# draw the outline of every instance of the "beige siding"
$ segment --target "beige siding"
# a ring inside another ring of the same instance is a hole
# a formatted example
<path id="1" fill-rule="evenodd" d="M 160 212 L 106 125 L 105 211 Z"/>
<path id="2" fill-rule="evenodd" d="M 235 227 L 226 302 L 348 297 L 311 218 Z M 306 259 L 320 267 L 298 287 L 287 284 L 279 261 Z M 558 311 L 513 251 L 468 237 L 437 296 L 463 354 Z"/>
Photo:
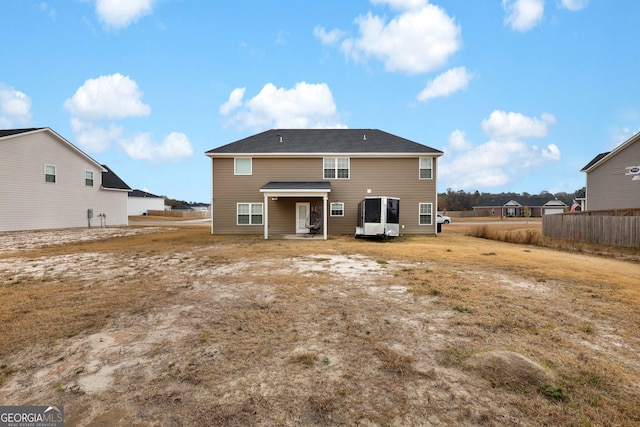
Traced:
<path id="1" fill-rule="evenodd" d="M 66 143 L 46 131 L 4 138 L 0 143 L 0 231 L 26 230 L 88 226 L 87 209 L 94 209 L 93 226 L 100 226 L 100 219 L 96 216 L 101 213 L 106 214 L 107 225 L 126 225 L 128 221 L 126 209 L 127 203 L 127 192 L 101 190 L 101 169 Z M 45 183 L 45 165 L 52 165 L 56 167 L 56 183 Z M 94 183 L 92 187 L 85 185 L 85 173 L 88 169 L 94 173 Z"/>
<path id="2" fill-rule="evenodd" d="M 263 234 L 263 226 L 236 225 L 236 202 L 263 203 L 265 199 L 259 189 L 270 181 L 329 181 L 331 185 L 327 210 L 332 202 L 343 202 L 345 207 L 345 217 L 328 217 L 328 234 L 353 234 L 357 221 L 357 205 L 367 196 L 391 196 L 400 198 L 400 217 L 402 234 L 435 234 L 436 180 L 419 180 L 419 162 L 418 156 L 401 158 L 365 158 L 351 157 L 350 168 L 350 179 L 323 180 L 323 158 L 253 158 L 253 173 L 249 176 L 233 176 L 234 158 L 213 158 L 213 233 L 218 234 Z M 277 201 L 269 200 L 269 234 L 286 234 L 295 232 L 295 203 L 307 201 L 313 206 L 322 207 L 322 198 L 285 198 L 279 197 Z M 431 226 L 418 226 L 419 203 L 432 203 L 434 216 Z M 432 175 L 436 176 L 436 158 L 434 158 Z"/>
<path id="3" fill-rule="evenodd" d="M 640 180 L 632 180 L 632 176 L 624 174 L 628 172 L 627 167 L 640 165 L 640 139 L 621 151 L 601 165 L 587 174 L 587 210 L 603 210 L 636 208 L 640 207 Z"/>

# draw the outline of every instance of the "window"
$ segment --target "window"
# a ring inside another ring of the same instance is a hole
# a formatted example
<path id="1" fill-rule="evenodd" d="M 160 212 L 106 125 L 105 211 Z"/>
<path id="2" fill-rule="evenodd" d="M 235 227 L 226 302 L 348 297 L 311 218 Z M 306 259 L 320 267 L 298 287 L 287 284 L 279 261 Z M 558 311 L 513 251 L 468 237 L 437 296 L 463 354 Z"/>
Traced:
<path id="1" fill-rule="evenodd" d="M 340 202 L 332 202 L 330 205 L 330 215 L 333 216 L 344 216 L 344 203 Z"/>
<path id="2" fill-rule="evenodd" d="M 263 203 L 237 203 L 237 225 L 262 225 L 263 221 Z"/>
<path id="3" fill-rule="evenodd" d="M 45 182 L 51 183 L 55 183 L 56 181 L 56 167 L 52 165 L 45 165 Z"/>
<path id="4" fill-rule="evenodd" d="M 419 225 L 431 225 L 432 223 L 432 204 L 430 203 L 420 203 L 419 206 Z"/>
<path id="5" fill-rule="evenodd" d="M 339 158 L 324 158 L 323 164 L 324 172 L 324 179 L 349 179 L 350 160 L 346 157 Z"/>
<path id="6" fill-rule="evenodd" d="M 91 186 L 91 188 L 94 184 L 94 175 L 93 171 L 85 171 L 85 185 L 87 186 Z"/>
<path id="7" fill-rule="evenodd" d="M 432 158 L 420 158 L 419 161 L 419 178 L 422 179 L 432 179 Z"/>
<path id="8" fill-rule="evenodd" d="M 252 158 L 234 158 L 234 175 L 252 175 Z"/>

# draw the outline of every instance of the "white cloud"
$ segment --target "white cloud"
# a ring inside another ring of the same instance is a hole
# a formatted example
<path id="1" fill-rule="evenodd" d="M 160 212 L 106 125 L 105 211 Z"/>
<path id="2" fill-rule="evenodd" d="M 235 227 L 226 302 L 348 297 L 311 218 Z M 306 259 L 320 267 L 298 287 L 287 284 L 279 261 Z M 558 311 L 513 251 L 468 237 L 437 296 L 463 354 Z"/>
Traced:
<path id="1" fill-rule="evenodd" d="M 567 9 L 571 11 L 578 11 L 583 9 L 587 7 L 589 2 L 589 0 L 561 0 L 560 4 L 561 6 L 562 7 Z"/>
<path id="2" fill-rule="evenodd" d="M 71 126 L 77 143 L 86 150 L 93 153 L 100 153 L 106 151 L 109 147 L 111 142 L 120 138 L 123 133 L 123 128 L 112 124 L 104 126 L 91 122 L 86 122 L 73 117 L 71 120 Z"/>
<path id="3" fill-rule="evenodd" d="M 512 140 L 520 140 L 525 138 L 544 137 L 548 135 L 548 125 L 555 123 L 555 116 L 545 113 L 541 115 L 541 119 L 528 117 L 518 113 L 511 112 L 507 113 L 503 111 L 496 110 L 491 113 L 488 119 L 482 120 L 482 127 L 484 131 L 489 137 L 499 141 Z"/>
<path id="4" fill-rule="evenodd" d="M 109 28 L 120 29 L 128 26 L 137 21 L 142 17 L 151 13 L 154 1 L 157 0 L 96 0 L 95 9 L 99 19 Z"/>
<path id="5" fill-rule="evenodd" d="M 193 148 L 188 138 L 185 134 L 177 132 L 172 132 L 163 139 L 162 143 L 154 143 L 152 133 L 140 133 L 130 138 L 123 138 L 118 142 L 130 158 L 139 160 L 160 161 L 168 160 L 173 161 L 185 160 L 193 155 Z"/>
<path id="6" fill-rule="evenodd" d="M 57 12 L 57 10 L 53 7 L 49 5 L 45 2 L 41 2 L 39 5 L 39 9 L 44 13 L 48 14 L 50 18 L 54 21 L 56 20 Z"/>
<path id="7" fill-rule="evenodd" d="M 85 120 L 118 119 L 135 116 L 149 116 L 151 108 L 142 102 L 142 93 L 139 89 L 137 83 L 127 76 L 117 74 L 102 76 L 96 79 L 89 79 L 77 90 L 73 97 L 64 101 L 64 107 L 80 119 Z"/>
<path id="8" fill-rule="evenodd" d="M 341 43 L 341 48 L 346 55 L 357 61 L 363 61 L 369 58 L 374 58 L 384 63 L 387 70 L 416 74 L 428 72 L 444 66 L 451 55 L 458 51 L 462 46 L 460 29 L 442 8 L 425 2 L 418 2 L 407 0 L 388 0 L 383 2 L 397 7 L 404 7 L 403 11 L 388 22 L 385 17 L 376 16 L 369 13 L 356 19 L 359 29 L 359 36 L 355 38 L 347 38 Z"/>
<path id="9" fill-rule="evenodd" d="M 108 150 L 113 143 L 117 143 L 129 157 L 139 160 L 166 161 L 179 161 L 192 155 L 193 149 L 186 135 L 178 132 L 172 132 L 160 143 L 153 142 L 152 133 L 146 132 L 128 134 L 122 126 L 116 125 L 116 121 L 136 117 L 145 117 L 150 115 L 151 107 L 142 101 L 142 92 L 135 81 L 118 73 L 87 80 L 77 90 L 75 94 L 64 102 L 64 106 L 72 115 L 70 120 L 72 129 L 78 144 L 89 152 L 98 153 Z"/>
<path id="10" fill-rule="evenodd" d="M 298 82 L 292 89 L 278 88 L 271 83 L 266 84 L 257 95 L 243 103 L 244 88 L 233 89 L 228 101 L 220 107 L 220 113 L 225 114 L 234 109 L 240 109 L 237 113 L 231 116 L 228 123 L 241 128 L 259 129 L 264 128 L 323 128 L 346 127 L 338 122 L 338 115 L 332 93 L 326 84 L 311 84 L 304 82 Z"/>
<path id="11" fill-rule="evenodd" d="M 556 163 L 562 157 L 559 149 L 554 143 L 542 148 L 527 143 L 524 139 L 547 136 L 547 122 L 534 118 L 530 118 L 518 113 L 506 113 L 494 111 L 490 118 L 482 121 L 482 125 L 491 139 L 483 144 L 475 146 L 467 140 L 463 131 L 457 130 L 450 135 L 448 149 L 439 164 L 439 178 L 451 188 L 470 189 L 488 189 L 503 186 L 519 179 L 537 169 Z M 553 116 L 546 114 L 547 119 L 551 120 Z"/>
<path id="12" fill-rule="evenodd" d="M 6 86 L 0 82 L 0 128 L 11 128 L 27 126 L 31 123 L 31 114 L 30 110 L 31 106 L 31 99 L 24 93 L 16 90 L 12 87 Z"/>
<path id="13" fill-rule="evenodd" d="M 502 0 L 502 6 L 506 13 L 504 21 L 505 24 L 510 26 L 514 30 L 524 32 L 528 31 L 537 25 L 542 20 L 544 12 L 544 0 Z"/>
<path id="14" fill-rule="evenodd" d="M 428 2 L 428 0 L 371 0 L 371 3 L 376 4 L 388 4 L 391 8 L 399 10 L 413 10 L 421 8 L 425 6 Z"/>
<path id="15" fill-rule="evenodd" d="M 242 100 L 246 91 L 246 88 L 235 88 L 231 93 L 227 102 L 226 102 L 219 108 L 219 112 L 223 115 L 228 115 L 229 113 L 242 105 Z"/>
<path id="16" fill-rule="evenodd" d="M 450 135 L 448 140 L 449 142 L 447 148 L 454 151 L 464 151 L 473 148 L 473 144 L 466 139 L 466 135 L 464 131 L 458 130 L 454 130 Z"/>
<path id="17" fill-rule="evenodd" d="M 426 101 L 438 97 L 446 97 L 455 92 L 466 89 L 470 81 L 473 77 L 473 74 L 467 71 L 465 67 L 458 67 L 449 70 L 437 76 L 427 84 L 427 86 L 418 94 L 417 99 L 421 101 Z"/>
<path id="18" fill-rule="evenodd" d="M 325 31 L 327 30 L 320 26 L 315 26 L 313 33 L 316 38 L 320 39 L 321 43 L 327 45 L 332 45 L 336 43 L 344 37 L 346 33 L 338 29 L 334 29 L 330 31 Z"/>

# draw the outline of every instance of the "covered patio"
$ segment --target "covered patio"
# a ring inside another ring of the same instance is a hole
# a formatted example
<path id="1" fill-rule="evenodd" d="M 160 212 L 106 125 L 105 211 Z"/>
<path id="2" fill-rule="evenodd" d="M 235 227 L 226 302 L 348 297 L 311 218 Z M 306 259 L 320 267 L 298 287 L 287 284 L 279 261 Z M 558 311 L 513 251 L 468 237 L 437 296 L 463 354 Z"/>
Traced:
<path id="1" fill-rule="evenodd" d="M 327 236 L 328 214 L 327 210 L 328 200 L 328 195 L 331 191 L 331 187 L 329 182 L 269 182 L 260 188 L 260 192 L 264 195 L 264 238 L 266 241 L 269 237 L 269 200 L 276 201 L 280 198 L 322 198 L 322 224 L 323 240 L 327 240 Z"/>

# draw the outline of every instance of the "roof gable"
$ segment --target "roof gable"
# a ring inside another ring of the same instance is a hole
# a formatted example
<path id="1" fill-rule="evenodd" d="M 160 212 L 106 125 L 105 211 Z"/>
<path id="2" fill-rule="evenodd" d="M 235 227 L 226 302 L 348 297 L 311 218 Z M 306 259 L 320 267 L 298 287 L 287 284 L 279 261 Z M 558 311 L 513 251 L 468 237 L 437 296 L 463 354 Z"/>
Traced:
<path id="1" fill-rule="evenodd" d="M 443 152 L 416 142 L 385 132 L 375 129 L 272 129 L 205 152 L 210 156 L 222 155 L 295 154 L 363 154 L 376 153 L 380 154 L 389 153 L 405 154 L 409 153 L 441 156 Z"/>
<path id="2" fill-rule="evenodd" d="M 35 128 L 13 129 L 0 130 L 0 140 L 19 137 L 24 134 L 42 132 L 46 133 L 54 137 L 58 141 L 65 145 L 77 154 L 96 166 L 97 168 L 102 169 L 103 166 L 96 161 L 73 144 L 48 127 L 42 128 Z"/>
<path id="3" fill-rule="evenodd" d="M 637 142 L 640 141 L 640 131 L 618 146 L 613 151 L 599 154 L 584 167 L 581 170 L 581 172 L 589 172 L 598 167 L 627 148 L 628 147 Z"/>

